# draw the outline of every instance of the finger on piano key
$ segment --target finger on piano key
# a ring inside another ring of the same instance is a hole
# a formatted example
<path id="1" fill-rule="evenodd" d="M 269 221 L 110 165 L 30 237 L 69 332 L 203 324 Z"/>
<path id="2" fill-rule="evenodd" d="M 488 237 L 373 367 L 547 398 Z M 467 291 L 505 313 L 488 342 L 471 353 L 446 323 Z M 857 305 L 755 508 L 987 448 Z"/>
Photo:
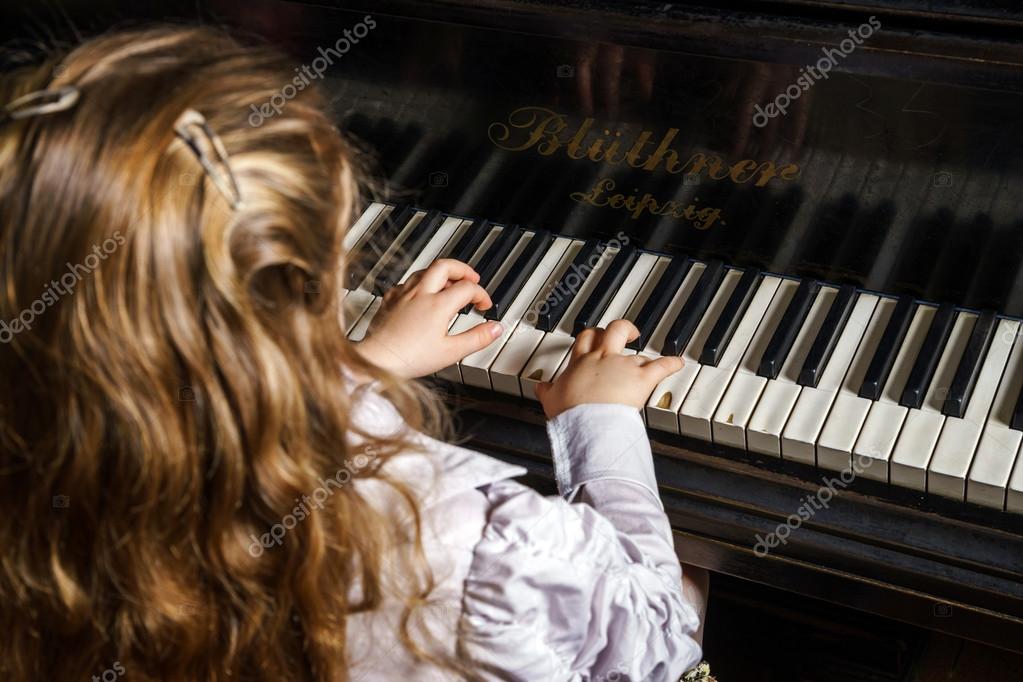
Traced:
<path id="1" fill-rule="evenodd" d="M 517 258 L 514 264 L 495 291 L 492 297 L 493 306 L 485 312 L 484 316 L 488 319 L 495 320 L 501 320 L 506 314 L 509 306 L 521 292 L 524 284 L 532 275 L 541 261 L 548 252 L 554 238 L 548 231 L 539 231 L 534 234 Z"/>
<path id="2" fill-rule="evenodd" d="M 411 262 L 406 265 L 404 272 L 398 274 L 398 283 L 403 283 L 413 273 L 428 267 L 452 241 L 464 222 L 461 218 L 449 216 L 442 221 Z M 374 296 L 365 307 L 364 311 L 354 319 L 345 318 L 346 330 L 349 340 L 356 342 L 362 340 L 368 331 L 369 326 L 379 309 L 383 298 Z M 350 293 L 353 312 L 371 295 L 362 288 Z"/>
<path id="3" fill-rule="evenodd" d="M 395 286 L 438 229 L 445 219 L 445 215 L 436 210 L 432 210 L 420 219 L 409 234 L 402 242 L 389 262 L 382 266 L 376 284 L 375 294 L 381 296 L 388 290 Z"/>
<path id="4" fill-rule="evenodd" d="M 964 410 L 957 416 L 947 415 L 928 468 L 927 492 L 962 501 L 966 500 L 966 480 L 1000 382 L 1019 327 L 1019 322 L 1004 320 L 997 321 L 996 329 L 992 327 L 986 333 L 990 338 L 983 342 L 989 347 L 983 359 L 979 361 L 972 393 Z M 988 322 L 986 315 L 982 315 L 976 323 L 959 368 L 976 349 L 974 341 L 978 338 L 977 329 Z M 960 379 L 960 372 L 956 371 L 956 379 Z M 993 312 L 989 320 L 994 321 Z"/>
<path id="5" fill-rule="evenodd" d="M 636 298 L 658 258 L 657 254 L 645 253 L 635 259 L 633 265 L 628 271 L 620 286 L 615 290 L 602 315 L 593 326 L 601 328 L 605 328 L 613 321 L 624 317 Z M 557 379 L 567 369 L 569 357 L 565 357 L 553 378 Z M 604 287 L 606 278 L 602 278 L 596 285 L 595 293 Z M 576 322 L 572 330 L 578 328 L 578 315 Z M 632 354 L 632 351 L 625 349 L 625 354 Z"/>
<path id="6" fill-rule="evenodd" d="M 726 305 L 733 289 L 741 277 L 741 272 L 734 270 L 729 270 L 720 281 L 720 285 L 711 291 L 712 296 L 701 317 L 695 318 L 696 324 L 692 332 L 685 332 L 690 339 L 682 354 L 685 363 L 682 369 L 663 380 L 654 390 L 647 404 L 646 412 L 648 424 L 653 428 L 680 434 L 679 412 L 701 367 L 699 358 L 706 340 Z M 687 308 L 692 309 L 687 302 L 676 322 L 684 317 Z M 698 293 L 699 285 L 696 286 L 689 300 Z M 713 267 L 713 263 L 707 265 L 707 271 Z M 705 281 L 706 271 L 699 281 Z M 677 331 L 677 324 L 671 328 Z M 691 324 L 687 320 L 686 327 Z"/>
<path id="7" fill-rule="evenodd" d="M 560 367 L 574 342 L 573 330 L 575 317 L 588 298 L 593 292 L 604 270 L 611 263 L 611 258 L 605 255 L 595 255 L 584 263 L 574 280 L 569 279 L 571 272 L 565 275 L 564 280 L 568 289 L 565 295 L 569 296 L 570 300 L 554 330 L 546 334 L 537 347 L 520 376 L 520 385 L 523 397 L 536 399 L 535 387 L 538 382 L 551 380 Z"/>
<path id="8" fill-rule="evenodd" d="M 562 254 L 555 264 L 538 296 L 529 306 L 489 369 L 493 390 L 517 396 L 521 395 L 520 375 L 546 333 L 536 326 L 541 311 L 548 301 L 549 297 L 584 245 L 584 241 L 558 237 L 550 249 L 562 249 Z M 541 268 L 546 267 L 547 263 L 543 262 Z"/>
<path id="9" fill-rule="evenodd" d="M 918 410 L 922 405 L 942 354 L 956 319 L 956 311 L 954 306 L 946 303 L 941 305 L 932 321 L 930 329 L 912 370 L 900 402 L 903 406 Z"/>
<path id="10" fill-rule="evenodd" d="M 599 321 L 610 302 L 630 272 L 639 255 L 635 245 L 628 245 L 621 248 L 612 256 L 612 260 L 603 273 L 593 293 L 580 310 L 574 322 L 573 333 L 577 335 L 587 328 L 599 326 Z"/>
<path id="11" fill-rule="evenodd" d="M 857 438 L 853 453 L 859 470 L 857 474 L 873 480 L 887 483 L 889 479 L 889 461 L 902 426 L 909 409 L 898 404 L 911 370 L 937 311 L 935 306 L 915 305 L 915 312 L 898 350 L 879 399 L 872 404 Z M 884 333 L 891 329 L 895 317 L 894 313 Z M 897 313 L 903 299 L 894 307 Z"/>
<path id="12" fill-rule="evenodd" d="M 777 379 L 796 339 L 805 328 L 804 323 L 820 289 L 820 283 L 813 280 L 804 279 L 800 283 L 761 360 L 758 375 L 768 379 Z"/>
<path id="13" fill-rule="evenodd" d="M 761 270 L 754 268 L 749 268 L 743 273 L 713 329 L 712 329 L 704 346 L 700 359 L 701 364 L 705 366 L 717 366 L 735 331 L 759 287 L 762 277 Z M 769 298 L 765 304 L 770 302 Z"/>
<path id="14" fill-rule="evenodd" d="M 692 264 L 691 260 L 682 256 L 677 256 L 672 258 L 663 257 L 662 261 L 666 264 L 662 272 L 655 271 L 651 274 L 657 278 L 655 287 L 636 316 L 635 323 L 640 332 L 640 336 L 626 346 L 638 352 L 646 348 L 655 330 L 663 321 L 669 305 L 681 288 L 682 284 L 689 272 Z"/>
<path id="15" fill-rule="evenodd" d="M 810 347 L 838 293 L 836 287 L 818 287 L 802 323 L 793 336 L 787 355 L 779 357 L 780 369 L 773 380 L 769 379 L 749 423 L 747 434 L 748 447 L 751 451 L 781 457 L 781 434 L 801 389 L 796 380 Z M 783 325 L 792 318 L 788 313 L 796 302 L 799 294 L 798 290 L 772 339 L 767 351 L 771 351 L 774 340 L 778 338 Z"/>
<path id="16" fill-rule="evenodd" d="M 698 326 L 702 324 L 711 301 L 719 291 L 726 272 L 724 265 L 719 259 L 707 263 L 696 286 L 665 336 L 665 342 L 660 351 L 660 355 L 680 355 L 690 342 Z"/>
<path id="17" fill-rule="evenodd" d="M 817 466 L 835 471 L 842 471 L 850 467 L 853 447 L 872 404 L 869 400 L 858 395 L 863 379 L 897 304 L 894 299 L 882 298 L 876 305 L 868 327 L 864 334 L 854 360 L 833 403 L 817 443 Z"/>
<path id="18" fill-rule="evenodd" d="M 956 371 L 949 393 L 946 395 L 942 411 L 946 416 L 962 418 L 966 412 L 988 350 L 993 338 L 998 322 L 994 311 L 986 311 L 979 316 L 973 328 L 970 339 Z"/>
<path id="19" fill-rule="evenodd" d="M 506 304 L 501 320 L 503 327 L 502 336 L 486 347 L 466 357 L 459 363 L 462 380 L 465 384 L 490 389 L 497 389 L 497 382 L 491 369 L 499 357 L 503 355 L 512 339 L 536 330 L 530 324 L 531 320 L 523 319 L 553 275 L 555 269 L 562 258 L 571 240 L 564 238 L 553 239 L 549 232 L 540 232 L 533 235 L 519 259 L 528 257 L 531 261 L 539 252 L 539 259 L 525 271 L 526 276 L 521 283 L 514 287 L 513 297 Z M 517 375 L 509 377 L 518 386 Z M 536 321 L 534 309 L 531 321 Z M 510 272 L 505 279 L 506 283 L 511 277 Z"/>
<path id="20" fill-rule="evenodd" d="M 818 334 L 811 347 L 799 375 L 797 383 L 805 387 L 816 387 L 836 345 L 844 330 L 857 298 L 857 291 L 854 285 L 847 284 L 840 287 L 836 298 L 831 306 Z M 864 324 L 869 320 L 869 316 Z"/>
<path id="21" fill-rule="evenodd" d="M 914 298 L 910 296 L 902 296 L 899 300 L 891 317 L 868 369 L 859 393 L 860 397 L 875 401 L 879 399 L 884 388 L 897 355 L 901 350 L 903 341 L 916 312 L 918 306 Z"/>
<path id="22" fill-rule="evenodd" d="M 734 374 L 715 412 L 712 423 L 712 435 L 715 442 L 747 450 L 746 429 L 768 379 L 756 375 L 760 360 L 798 287 L 798 282 L 788 279 L 781 279 L 764 317 Z"/>
<path id="23" fill-rule="evenodd" d="M 586 241 L 576 252 L 573 261 L 560 276 L 559 280 L 550 292 L 545 302 L 541 307 L 536 327 L 545 332 L 553 332 L 574 300 L 578 289 L 590 272 L 594 264 L 603 261 L 603 246 L 598 240 L 592 239 Z"/>
<path id="24" fill-rule="evenodd" d="M 946 417 L 941 412 L 942 405 L 960 359 L 967 345 L 977 315 L 961 312 L 957 316 L 922 405 L 919 409 L 910 409 L 902 428 L 890 464 L 890 483 L 926 493 L 927 469 Z"/>
<path id="25" fill-rule="evenodd" d="M 782 458 L 816 465 L 816 444 L 844 380 L 855 359 L 857 352 L 880 297 L 870 294 L 863 294 L 857 297 L 852 310 L 845 314 L 847 321 L 822 372 L 817 386 L 804 386 L 800 392 L 782 432 Z M 831 310 L 837 305 L 844 304 L 841 290 Z"/>
<path id="26" fill-rule="evenodd" d="M 771 276 L 757 276 L 758 283 L 739 320 L 730 325 L 733 330 L 717 358 L 716 365 L 702 364 L 691 388 L 688 392 L 679 412 L 680 433 L 709 441 L 713 440 L 712 427 L 712 418 L 735 372 L 758 328 L 764 323 L 765 315 L 783 279 Z M 731 295 L 729 303 L 736 300 L 736 293 L 741 293 L 738 285 Z M 726 304 L 724 315 L 732 307 Z M 720 317 L 714 329 L 721 327 Z M 749 271 L 741 276 L 748 280 Z"/>

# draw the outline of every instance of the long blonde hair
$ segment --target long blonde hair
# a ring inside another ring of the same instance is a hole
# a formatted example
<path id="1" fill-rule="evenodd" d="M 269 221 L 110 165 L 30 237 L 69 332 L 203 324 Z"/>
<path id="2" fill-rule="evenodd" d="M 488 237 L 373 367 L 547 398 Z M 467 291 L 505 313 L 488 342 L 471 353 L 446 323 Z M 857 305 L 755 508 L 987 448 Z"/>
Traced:
<path id="1" fill-rule="evenodd" d="M 75 85 L 81 97 L 69 110 L 3 122 L 0 134 L 0 447 L 0 674 L 13 679 L 67 679 L 126 669 L 132 679 L 345 680 L 347 617 L 382 603 L 381 556 L 396 534 L 391 523 L 351 486 L 340 486 L 277 545 L 255 554 L 251 543 L 296 508 L 296 503 L 361 455 L 365 464 L 352 475 L 387 480 L 416 518 L 414 544 L 421 554 L 415 498 L 400 482 L 387 479 L 380 466 L 406 444 L 365 435 L 364 446 L 346 445 L 352 396 L 343 369 L 376 379 L 413 428 L 426 428 L 433 408 L 418 391 L 364 362 L 346 340 L 338 316 L 342 233 L 359 206 L 355 155 L 334 127 L 313 87 L 306 88 L 277 114 L 252 127 L 250 105 L 265 102 L 294 76 L 293 66 L 266 49 L 245 47 L 214 29 L 157 28 L 100 36 L 59 57 L 0 76 L 0 105 L 31 91 Z M 235 211 L 173 130 L 176 119 L 186 108 L 201 112 L 226 146 L 243 201 Z M 398 637 L 416 653 L 409 615 L 429 592 L 430 576 L 409 560 L 415 577 Z"/>

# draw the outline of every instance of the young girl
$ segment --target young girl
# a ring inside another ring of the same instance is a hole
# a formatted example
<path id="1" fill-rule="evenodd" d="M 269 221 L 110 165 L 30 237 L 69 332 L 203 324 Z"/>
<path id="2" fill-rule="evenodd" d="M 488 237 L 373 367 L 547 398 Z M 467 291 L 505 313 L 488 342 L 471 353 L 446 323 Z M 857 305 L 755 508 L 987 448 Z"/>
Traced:
<path id="1" fill-rule="evenodd" d="M 676 680 L 699 661 L 705 585 L 699 571 L 681 570 L 659 497 L 640 407 L 657 382 L 682 366 L 677 357 L 649 361 L 620 353 L 637 330 L 625 320 L 579 335 L 567 373 L 541 390 L 561 498 L 546 498 L 514 481 L 524 470 L 424 435 L 437 432 L 438 407 L 412 380 L 430 374 L 491 343 L 502 331 L 495 322 L 449 337 L 446 324 L 464 304 L 491 305 L 474 271 L 463 263 L 442 259 L 390 292 L 367 340 L 350 345 L 340 320 L 342 237 L 358 206 L 355 158 L 310 87 L 257 127 L 249 125 L 250 110 L 291 81 L 292 67 L 269 52 L 249 49 L 212 30 L 159 29 L 107 35 L 40 64 L 24 65 L 0 77 L 0 563 L 0 673 L 12 680 L 422 680 L 459 678 L 533 680 Z"/>

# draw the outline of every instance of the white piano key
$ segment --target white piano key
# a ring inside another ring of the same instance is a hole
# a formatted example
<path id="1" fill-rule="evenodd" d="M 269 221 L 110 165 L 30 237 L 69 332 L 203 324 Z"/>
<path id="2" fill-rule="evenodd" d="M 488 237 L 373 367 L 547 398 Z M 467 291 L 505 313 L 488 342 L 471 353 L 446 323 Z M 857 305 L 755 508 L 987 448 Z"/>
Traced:
<path id="1" fill-rule="evenodd" d="M 377 202 L 373 202 L 366 209 L 356 222 L 352 225 L 346 233 L 343 239 L 343 248 L 346 254 L 356 247 L 372 226 L 376 225 L 380 219 L 385 216 L 384 209 L 388 209 L 388 214 L 392 208 L 386 204 Z"/>
<path id="2" fill-rule="evenodd" d="M 643 253 L 638 257 L 629 273 L 601 316 L 598 327 L 605 328 L 613 321 L 626 318 L 628 312 L 632 310 L 639 294 L 650 277 L 651 271 L 658 260 L 664 260 L 653 253 Z"/>
<path id="3" fill-rule="evenodd" d="M 1003 319 L 998 322 L 994 337 L 982 362 L 980 372 L 962 418 L 947 416 L 928 467 L 927 486 L 929 492 L 965 502 L 966 480 L 974 454 L 979 442 L 1019 326 L 1018 322 Z"/>
<path id="4" fill-rule="evenodd" d="M 832 405 L 853 362 L 857 350 L 879 300 L 877 295 L 860 293 L 816 387 L 803 387 L 782 433 L 782 455 L 784 459 L 790 459 L 816 465 L 816 442 L 823 428 Z"/>
<path id="5" fill-rule="evenodd" d="M 929 305 L 918 305 L 905 336 L 879 400 L 872 405 L 857 438 L 853 453 L 858 475 L 882 482 L 889 482 L 889 461 L 906 416 L 909 410 L 898 403 L 916 358 L 929 330 L 937 308 Z"/>
<path id="6" fill-rule="evenodd" d="M 712 420 L 719 403 L 757 330 L 761 326 L 782 279 L 774 276 L 764 276 L 758 286 L 730 340 L 717 366 L 702 365 L 696 378 L 681 407 L 679 415 L 681 433 L 712 441 Z"/>
<path id="7" fill-rule="evenodd" d="M 572 334 L 575 317 L 598 283 L 603 273 L 613 260 L 613 256 L 617 253 L 619 249 L 607 248 L 579 287 L 567 309 L 556 327 L 541 340 L 520 376 L 521 396 L 536 400 L 535 388 L 538 383 L 551 380 L 565 358 L 574 342 L 574 338 Z"/>
<path id="8" fill-rule="evenodd" d="M 857 350 L 855 358 L 834 401 L 817 443 L 817 466 L 835 471 L 842 471 L 850 467 L 853 447 L 873 401 L 858 396 L 858 392 L 880 340 L 897 303 L 894 299 L 881 299 L 876 305 L 870 322 Z"/>
<path id="9" fill-rule="evenodd" d="M 656 387 L 648 401 L 646 409 L 647 422 L 649 427 L 680 434 L 679 412 L 701 368 L 699 358 L 706 340 L 727 303 L 732 291 L 742 276 L 741 272 L 733 269 L 727 272 L 681 356 L 685 363 L 682 369 L 666 378 Z"/>
<path id="10" fill-rule="evenodd" d="M 967 483 L 967 502 L 1002 510 L 1006 505 L 1006 493 L 1023 436 L 1022 432 L 1009 428 L 1017 398 L 1023 388 L 1023 341 L 1017 328 L 1012 349 L 990 414 L 974 456 Z"/>
<path id="11" fill-rule="evenodd" d="M 489 369 L 515 333 L 522 317 L 541 291 L 548 283 L 553 272 L 563 256 L 571 240 L 560 236 L 552 242 L 536 267 L 510 305 L 501 322 L 504 328 L 502 336 L 487 347 L 468 356 L 460 362 L 462 381 L 467 384 L 484 388 L 493 388 Z"/>
<path id="12" fill-rule="evenodd" d="M 933 377 L 921 409 L 911 409 L 907 416 L 891 459 L 890 480 L 893 484 L 925 492 L 928 466 L 946 418 L 941 411 L 944 399 L 951 384 L 960 359 L 968 342 L 977 315 L 970 313 L 959 313 Z"/>
<path id="13" fill-rule="evenodd" d="M 545 335 L 544 331 L 536 328 L 538 310 L 561 278 L 571 265 L 578 251 L 582 249 L 585 242 L 581 240 L 569 240 L 561 258 L 545 284 L 509 337 L 495 360 L 490 367 L 491 384 L 494 390 L 513 395 L 521 395 L 520 376 L 533 354 Z"/>
<path id="14" fill-rule="evenodd" d="M 767 383 L 767 379 L 756 374 L 763 355 L 797 288 L 799 282 L 784 278 L 779 284 L 776 292 L 764 316 L 764 321 L 758 328 L 715 412 L 712 423 L 712 435 L 715 442 L 747 450 L 746 430 L 763 390 Z"/>
<path id="15" fill-rule="evenodd" d="M 819 290 L 777 378 L 767 382 L 747 427 L 747 443 L 750 451 L 781 457 L 781 434 L 802 387 L 796 382 L 806 356 L 837 294 L 837 288 L 825 286 Z"/>

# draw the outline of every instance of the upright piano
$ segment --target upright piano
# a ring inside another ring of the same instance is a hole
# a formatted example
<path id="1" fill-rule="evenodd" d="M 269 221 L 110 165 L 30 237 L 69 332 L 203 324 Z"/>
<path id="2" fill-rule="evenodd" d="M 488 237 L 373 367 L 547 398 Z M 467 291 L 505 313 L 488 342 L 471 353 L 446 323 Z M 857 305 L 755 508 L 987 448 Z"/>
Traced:
<path id="1" fill-rule="evenodd" d="M 552 468 L 534 385 L 557 376 L 577 332 L 621 317 L 635 321 L 642 334 L 626 352 L 683 355 L 687 366 L 653 391 L 644 413 L 680 559 L 709 569 L 1017 651 L 1023 647 L 1023 184 L 1023 12 L 1008 0 L 802 0 L 686 2 L 639 0 L 259 0 L 243 3 L 205 2 L 202 16 L 236 24 L 287 48 L 329 94 L 339 125 L 358 143 L 380 183 L 346 240 L 356 255 L 345 303 L 350 338 L 363 336 L 386 288 L 440 256 L 473 263 L 496 304 L 490 312 L 465 311 L 452 323 L 455 332 L 487 318 L 502 320 L 506 333 L 495 345 L 440 373 L 437 379 L 470 445 L 527 466 L 536 485 L 549 488 Z M 276 103 L 287 107 L 287 83 Z"/>

